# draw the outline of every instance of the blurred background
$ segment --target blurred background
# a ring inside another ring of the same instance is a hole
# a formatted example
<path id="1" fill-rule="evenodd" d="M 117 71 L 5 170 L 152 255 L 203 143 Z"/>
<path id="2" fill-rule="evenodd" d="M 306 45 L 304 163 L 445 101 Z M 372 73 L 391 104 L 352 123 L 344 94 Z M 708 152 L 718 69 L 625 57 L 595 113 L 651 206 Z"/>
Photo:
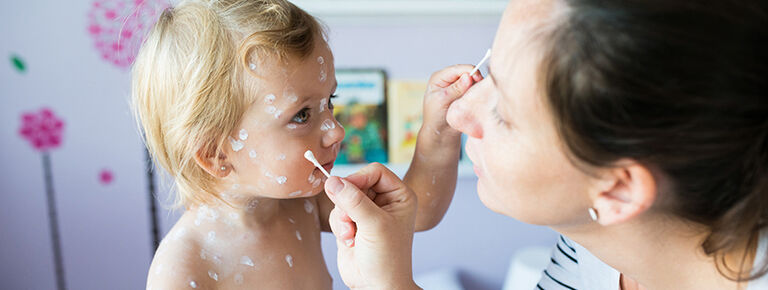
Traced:
<path id="1" fill-rule="evenodd" d="M 172 226 L 180 213 L 167 210 L 169 186 L 152 171 L 129 107 L 130 65 L 139 41 L 161 10 L 175 2 L 143 0 L 84 0 L 62 1 L 8 1 L 0 11 L 0 52 L 5 59 L 0 67 L 0 279 L 3 289 L 57 289 L 58 282 L 70 289 L 143 289 L 156 243 Z M 420 119 L 399 120 L 408 107 L 397 98 L 415 97 L 433 72 L 456 63 L 476 64 L 492 43 L 506 0 L 379 1 L 375 0 L 307 0 L 294 2 L 322 20 L 329 28 L 330 43 L 338 69 L 382 71 L 386 78 L 389 131 L 420 127 Z M 462 164 L 455 198 L 442 223 L 432 230 L 414 235 L 414 273 L 427 286 L 435 280 L 454 280 L 455 289 L 498 289 L 503 288 L 512 257 L 523 248 L 554 245 L 557 235 L 549 229 L 524 224 L 485 209 L 476 194 L 476 178 L 467 164 Z M 331 234 L 323 234 L 323 249 L 336 289 L 345 289 L 335 264 L 336 244 Z M 405 143 L 391 135 L 382 124 L 392 168 L 401 175 L 407 167 L 393 150 Z M 341 165 L 333 170 L 339 175 L 354 171 L 359 165 Z"/>

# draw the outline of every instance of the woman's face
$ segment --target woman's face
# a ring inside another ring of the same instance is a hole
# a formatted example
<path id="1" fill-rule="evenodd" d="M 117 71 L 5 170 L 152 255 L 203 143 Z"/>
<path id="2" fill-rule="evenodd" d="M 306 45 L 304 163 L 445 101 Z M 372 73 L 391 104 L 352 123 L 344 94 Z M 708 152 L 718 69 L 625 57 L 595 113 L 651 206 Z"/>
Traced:
<path id="1" fill-rule="evenodd" d="M 479 178 L 477 188 L 480 199 L 488 208 L 527 223 L 550 225 L 567 225 L 588 222 L 589 199 L 587 193 L 592 179 L 569 162 L 540 88 L 539 66 L 543 47 L 533 36 L 537 29 L 541 31 L 558 8 L 550 1 L 512 1 L 503 16 L 492 50 L 488 76 L 469 90 L 463 97 L 451 105 L 448 114 L 448 120 L 451 125 L 469 136 L 466 146 L 466 153 L 475 165 L 475 170 Z"/>
<path id="2" fill-rule="evenodd" d="M 285 66 L 259 64 L 254 68 L 262 78 L 258 83 L 255 100 L 246 111 L 238 129 L 230 138 L 230 143 L 226 148 L 227 159 L 232 165 L 233 171 L 225 179 L 232 188 L 226 189 L 226 193 L 281 199 L 313 196 L 322 191 L 323 174 L 303 157 L 305 151 L 311 150 L 320 164 L 330 171 L 337 156 L 341 142 L 344 137 L 344 130 L 333 116 L 333 106 L 330 99 L 336 88 L 335 72 L 332 55 L 325 42 L 317 45 L 313 54 L 302 62 L 294 61 L 291 65 Z"/>

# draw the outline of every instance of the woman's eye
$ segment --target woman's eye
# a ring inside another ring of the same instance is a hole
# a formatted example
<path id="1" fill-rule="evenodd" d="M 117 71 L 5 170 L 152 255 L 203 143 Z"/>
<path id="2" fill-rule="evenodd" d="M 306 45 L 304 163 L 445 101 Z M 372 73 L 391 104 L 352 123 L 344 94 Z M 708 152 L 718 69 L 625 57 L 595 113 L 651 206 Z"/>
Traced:
<path id="1" fill-rule="evenodd" d="M 291 121 L 299 124 L 303 124 L 307 122 L 308 121 L 310 117 L 310 113 L 308 108 L 304 108 L 293 117 Z"/>
<path id="2" fill-rule="evenodd" d="M 499 125 L 503 125 L 508 126 L 508 123 L 503 119 L 498 111 L 498 107 L 494 107 L 492 111 L 492 115 Z"/>

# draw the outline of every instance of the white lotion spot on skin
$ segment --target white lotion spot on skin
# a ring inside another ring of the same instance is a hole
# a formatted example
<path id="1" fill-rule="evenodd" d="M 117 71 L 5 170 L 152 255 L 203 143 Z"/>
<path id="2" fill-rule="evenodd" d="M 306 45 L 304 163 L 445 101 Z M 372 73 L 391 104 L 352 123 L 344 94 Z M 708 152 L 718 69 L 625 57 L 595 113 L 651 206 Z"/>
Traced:
<path id="1" fill-rule="evenodd" d="M 325 82 L 327 78 L 327 75 L 325 71 L 324 70 L 320 72 L 320 74 L 319 81 L 321 82 Z"/>
<path id="2" fill-rule="evenodd" d="M 319 113 L 320 112 L 324 112 L 326 107 L 328 106 L 327 102 L 329 101 L 325 98 L 320 101 Z"/>
<path id="3" fill-rule="evenodd" d="M 289 197 L 295 197 L 301 195 L 302 191 L 300 190 L 298 191 L 296 191 L 289 194 Z"/>
<path id="4" fill-rule="evenodd" d="M 209 277 L 214 280 L 217 281 L 218 281 L 218 274 L 216 273 L 211 270 L 209 270 L 208 273 Z"/>
<path id="5" fill-rule="evenodd" d="M 314 171 L 309 175 L 308 179 L 308 183 L 312 184 L 315 181 L 316 177 L 314 175 Z"/>
<path id="6" fill-rule="evenodd" d="M 254 199 L 250 201 L 249 200 L 246 210 L 249 213 L 253 212 L 258 205 L 259 201 L 255 199 Z"/>
<path id="7" fill-rule="evenodd" d="M 314 209 L 314 205 L 308 200 L 306 200 L 305 199 L 304 208 L 307 213 L 311 213 Z"/>
<path id="8" fill-rule="evenodd" d="M 270 94 L 266 96 L 264 100 L 266 104 L 273 104 L 276 98 L 276 96 L 272 94 Z"/>
<path id="9" fill-rule="evenodd" d="M 254 264 L 250 257 L 246 256 L 242 256 L 240 260 L 240 264 L 241 264 L 253 267 L 254 265 Z"/>
<path id="10" fill-rule="evenodd" d="M 239 136 L 240 140 L 244 140 L 243 141 L 247 140 L 248 136 L 248 132 L 244 129 L 241 129 L 239 132 Z"/>
<path id="11" fill-rule="evenodd" d="M 330 120 L 331 119 L 326 119 L 321 125 L 320 129 L 322 130 L 320 131 L 327 131 L 336 128 L 336 123 Z"/>
<path id="12" fill-rule="evenodd" d="M 302 239 L 300 232 L 297 230 L 296 232 L 296 236 L 299 241 L 303 240 Z"/>
<path id="13" fill-rule="evenodd" d="M 279 155 L 278 155 L 276 159 L 279 160 L 286 160 L 287 156 L 285 154 L 281 154 Z"/>
<path id="14" fill-rule="evenodd" d="M 288 220 L 291 224 L 295 224 L 295 220 L 291 219 L 293 218 L 288 218 Z"/>
<path id="15" fill-rule="evenodd" d="M 258 156 L 257 152 L 254 150 L 250 150 L 249 153 L 249 157 L 253 159 L 257 158 Z"/>
<path id="16" fill-rule="evenodd" d="M 189 283 L 190 287 L 195 288 L 197 288 L 197 283 L 194 281 L 190 281 Z"/>
<path id="17" fill-rule="evenodd" d="M 219 214 L 219 212 L 215 210 L 209 208 L 205 205 L 201 205 L 197 210 L 195 225 L 200 225 L 203 220 L 214 221 L 218 220 Z"/>
<path id="18" fill-rule="evenodd" d="M 237 152 L 243 149 L 244 145 L 241 141 L 230 138 L 231 146 L 233 151 L 236 152 Z"/>
<path id="19" fill-rule="evenodd" d="M 214 231 L 210 231 L 209 233 L 208 231 L 207 237 L 207 241 L 210 242 L 214 242 L 216 238 L 216 233 Z"/>
<path id="20" fill-rule="evenodd" d="M 289 254 L 287 255 L 286 255 L 285 259 L 289 266 L 289 267 L 293 267 L 293 257 Z"/>
<path id="21" fill-rule="evenodd" d="M 275 112 L 274 117 L 275 119 L 279 119 L 283 112 L 282 110 L 277 110 L 277 112 Z"/>
<path id="22" fill-rule="evenodd" d="M 295 124 L 288 124 L 286 127 L 289 129 L 293 130 L 297 128 L 297 125 Z"/>
<path id="23" fill-rule="evenodd" d="M 294 95 L 288 97 L 289 102 L 294 103 L 296 103 L 298 101 L 298 97 Z"/>
<path id="24" fill-rule="evenodd" d="M 179 227 L 174 233 L 173 238 L 174 240 L 178 240 L 184 236 L 186 234 L 187 230 L 185 227 Z"/>
<path id="25" fill-rule="evenodd" d="M 216 255 L 215 254 L 212 258 L 213 262 L 217 265 L 221 265 L 222 263 L 220 256 Z"/>
<path id="26" fill-rule="evenodd" d="M 324 58 L 321 56 L 320 55 L 317 59 L 317 62 L 322 65 L 323 64 L 325 63 Z"/>
<path id="27" fill-rule="evenodd" d="M 315 188 L 319 187 L 321 185 L 322 181 L 321 179 L 317 179 L 312 183 L 312 187 Z"/>
<path id="28" fill-rule="evenodd" d="M 164 265 L 162 264 L 158 264 L 155 270 L 155 274 L 160 274 L 162 271 L 164 267 Z"/>
<path id="29" fill-rule="evenodd" d="M 287 177 L 283 176 L 278 176 L 280 177 L 275 178 L 276 182 L 281 185 L 286 183 L 287 181 Z"/>
<path id="30" fill-rule="evenodd" d="M 234 280 L 237 285 L 239 285 L 243 284 L 243 275 L 241 273 L 237 273 L 234 277 Z"/>
<path id="31" fill-rule="evenodd" d="M 274 114 L 278 111 L 276 107 L 274 106 L 269 106 L 265 108 L 265 111 L 269 114 Z"/>

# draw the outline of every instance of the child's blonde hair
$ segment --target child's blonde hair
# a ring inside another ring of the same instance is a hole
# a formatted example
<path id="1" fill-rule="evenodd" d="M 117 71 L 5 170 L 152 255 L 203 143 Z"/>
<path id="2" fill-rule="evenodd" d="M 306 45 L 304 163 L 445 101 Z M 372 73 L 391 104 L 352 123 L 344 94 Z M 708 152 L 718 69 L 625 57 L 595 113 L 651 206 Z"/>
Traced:
<path id="1" fill-rule="evenodd" d="M 198 152 L 211 160 L 219 160 L 220 154 L 254 96 L 246 92 L 253 89 L 254 79 L 244 77 L 251 74 L 251 63 L 263 63 L 255 60 L 271 57 L 285 63 L 289 58 L 303 60 L 313 52 L 316 41 L 325 37 L 324 31 L 316 19 L 290 2 L 282 0 L 188 0 L 163 12 L 139 51 L 132 70 L 132 99 L 134 112 L 143 129 L 145 142 L 155 162 L 167 170 L 174 179 L 177 187 L 175 206 L 213 202 L 221 198 L 215 189 L 216 179 L 195 163 L 195 156 Z"/>

